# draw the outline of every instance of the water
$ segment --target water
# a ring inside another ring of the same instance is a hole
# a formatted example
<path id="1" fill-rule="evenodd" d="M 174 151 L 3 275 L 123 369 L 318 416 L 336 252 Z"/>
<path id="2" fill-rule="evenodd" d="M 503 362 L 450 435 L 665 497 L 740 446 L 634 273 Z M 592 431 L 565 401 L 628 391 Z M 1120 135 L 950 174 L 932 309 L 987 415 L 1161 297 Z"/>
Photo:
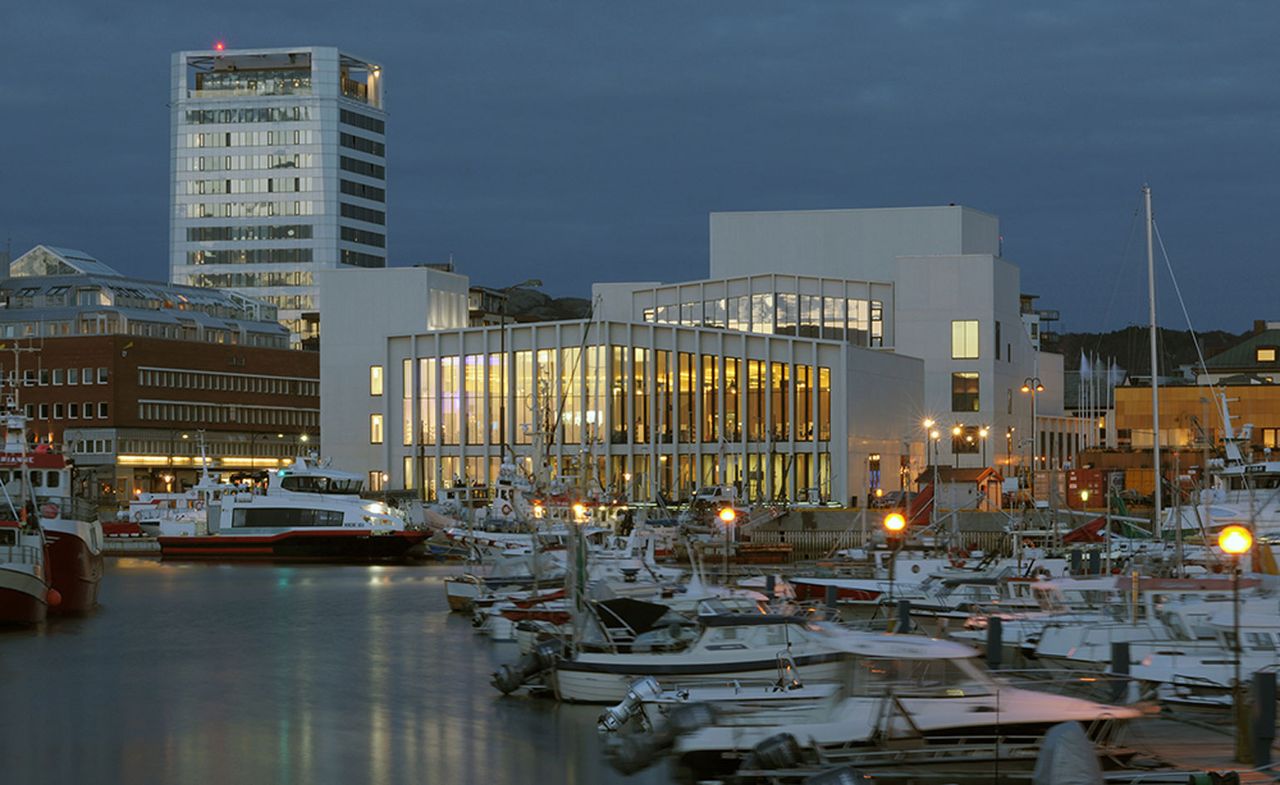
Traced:
<path id="1" fill-rule="evenodd" d="M 0 782 L 27 785 L 50 783 L 481 783 L 488 785 L 543 783 L 667 782 L 664 766 L 631 778 L 620 777 L 604 761 L 594 726 L 599 707 L 561 706 L 550 700 L 500 696 L 487 682 L 495 665 L 516 658 L 512 644 L 495 646 L 472 631 L 468 617 L 448 613 L 442 580 L 452 568 L 176 564 L 140 559 L 109 560 L 99 611 L 89 618 L 51 621 L 43 630 L 0 632 Z"/>

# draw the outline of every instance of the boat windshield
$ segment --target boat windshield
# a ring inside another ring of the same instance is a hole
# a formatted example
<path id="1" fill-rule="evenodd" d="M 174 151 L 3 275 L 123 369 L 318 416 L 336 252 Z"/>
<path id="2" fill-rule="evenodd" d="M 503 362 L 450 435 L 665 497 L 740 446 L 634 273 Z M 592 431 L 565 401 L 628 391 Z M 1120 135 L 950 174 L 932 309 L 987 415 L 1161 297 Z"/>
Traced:
<path id="1" fill-rule="evenodd" d="M 282 477 L 280 484 L 282 489 L 296 492 L 330 494 L 359 494 L 362 488 L 363 482 L 357 479 L 342 479 L 319 475 L 294 475 Z"/>
<path id="2" fill-rule="evenodd" d="M 995 690 L 994 682 L 972 662 L 967 660 L 939 659 L 914 660 L 908 659 L 858 659 L 855 665 L 853 688 L 854 694 L 871 695 L 882 695 L 888 692 L 898 697 L 963 697 L 992 694 Z"/>

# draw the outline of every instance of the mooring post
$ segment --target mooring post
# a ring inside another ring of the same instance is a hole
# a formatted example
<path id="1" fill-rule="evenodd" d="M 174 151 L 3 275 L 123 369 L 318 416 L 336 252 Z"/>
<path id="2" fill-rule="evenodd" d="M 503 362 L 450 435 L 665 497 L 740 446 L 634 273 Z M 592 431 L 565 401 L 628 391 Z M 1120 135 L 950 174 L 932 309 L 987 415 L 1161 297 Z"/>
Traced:
<path id="1" fill-rule="evenodd" d="M 1274 742 L 1276 733 L 1276 673 L 1272 671 L 1260 671 L 1253 674 L 1253 690 L 1251 712 L 1251 719 L 1253 763 L 1256 768 L 1265 768 L 1271 765 L 1271 747 Z"/>
<path id="2" fill-rule="evenodd" d="M 993 615 L 988 617 L 987 624 L 987 651 L 986 651 L 988 667 L 992 670 L 999 670 L 1002 664 L 1003 642 L 1002 618 Z"/>
<path id="3" fill-rule="evenodd" d="M 1131 672 L 1130 651 L 1129 641 L 1111 641 L 1111 654 L 1110 673 L 1115 679 L 1112 691 L 1114 701 L 1121 701 L 1128 693 L 1129 677 Z"/>

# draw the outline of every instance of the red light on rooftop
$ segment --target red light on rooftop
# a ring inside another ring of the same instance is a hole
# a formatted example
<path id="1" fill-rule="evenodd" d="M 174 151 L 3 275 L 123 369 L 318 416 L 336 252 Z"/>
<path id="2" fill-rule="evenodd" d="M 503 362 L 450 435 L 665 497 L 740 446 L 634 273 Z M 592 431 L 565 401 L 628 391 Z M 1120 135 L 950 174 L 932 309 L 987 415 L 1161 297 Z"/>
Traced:
<path id="1" fill-rule="evenodd" d="M 213 47 L 215 51 L 223 51 L 225 48 L 225 43 L 222 41 L 218 41 L 214 43 Z"/>

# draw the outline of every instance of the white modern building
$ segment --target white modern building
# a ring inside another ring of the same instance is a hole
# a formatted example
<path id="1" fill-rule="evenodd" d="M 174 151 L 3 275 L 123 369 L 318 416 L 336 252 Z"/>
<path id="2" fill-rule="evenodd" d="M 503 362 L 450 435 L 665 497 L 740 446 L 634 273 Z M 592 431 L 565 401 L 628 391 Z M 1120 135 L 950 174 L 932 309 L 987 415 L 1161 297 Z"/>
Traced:
<path id="1" fill-rule="evenodd" d="M 452 479 L 491 483 L 505 455 L 638 498 L 686 498 L 697 485 L 736 482 L 749 499 L 860 502 L 878 490 L 904 489 L 929 461 L 965 467 L 992 465 L 1005 472 L 1030 465 L 1034 439 L 1041 467 L 1059 466 L 1074 454 L 1083 427 L 1062 411 L 1062 357 L 1035 351 L 1021 325 L 1018 267 L 1000 257 L 997 219 L 963 207 L 878 210 L 713 214 L 711 221 L 711 278 L 686 283 L 600 283 L 593 286 L 593 313 L 587 320 L 466 328 L 464 315 L 421 310 L 431 287 L 465 294 L 465 277 L 407 287 L 394 270 L 361 276 L 326 274 L 321 295 L 325 323 L 343 325 L 322 339 L 322 423 L 336 460 L 365 468 L 389 489 L 413 488 L 428 497 Z M 393 320 L 367 318 L 373 309 Z"/>
<path id="2" fill-rule="evenodd" d="M 315 338 L 319 330 L 315 271 L 345 267 L 374 268 L 386 266 L 386 115 L 383 100 L 385 76 L 380 65 L 326 46 L 270 49 L 185 51 L 173 54 L 171 89 L 171 166 L 170 281 L 179 284 L 230 289 L 274 304 L 296 343 Z"/>

